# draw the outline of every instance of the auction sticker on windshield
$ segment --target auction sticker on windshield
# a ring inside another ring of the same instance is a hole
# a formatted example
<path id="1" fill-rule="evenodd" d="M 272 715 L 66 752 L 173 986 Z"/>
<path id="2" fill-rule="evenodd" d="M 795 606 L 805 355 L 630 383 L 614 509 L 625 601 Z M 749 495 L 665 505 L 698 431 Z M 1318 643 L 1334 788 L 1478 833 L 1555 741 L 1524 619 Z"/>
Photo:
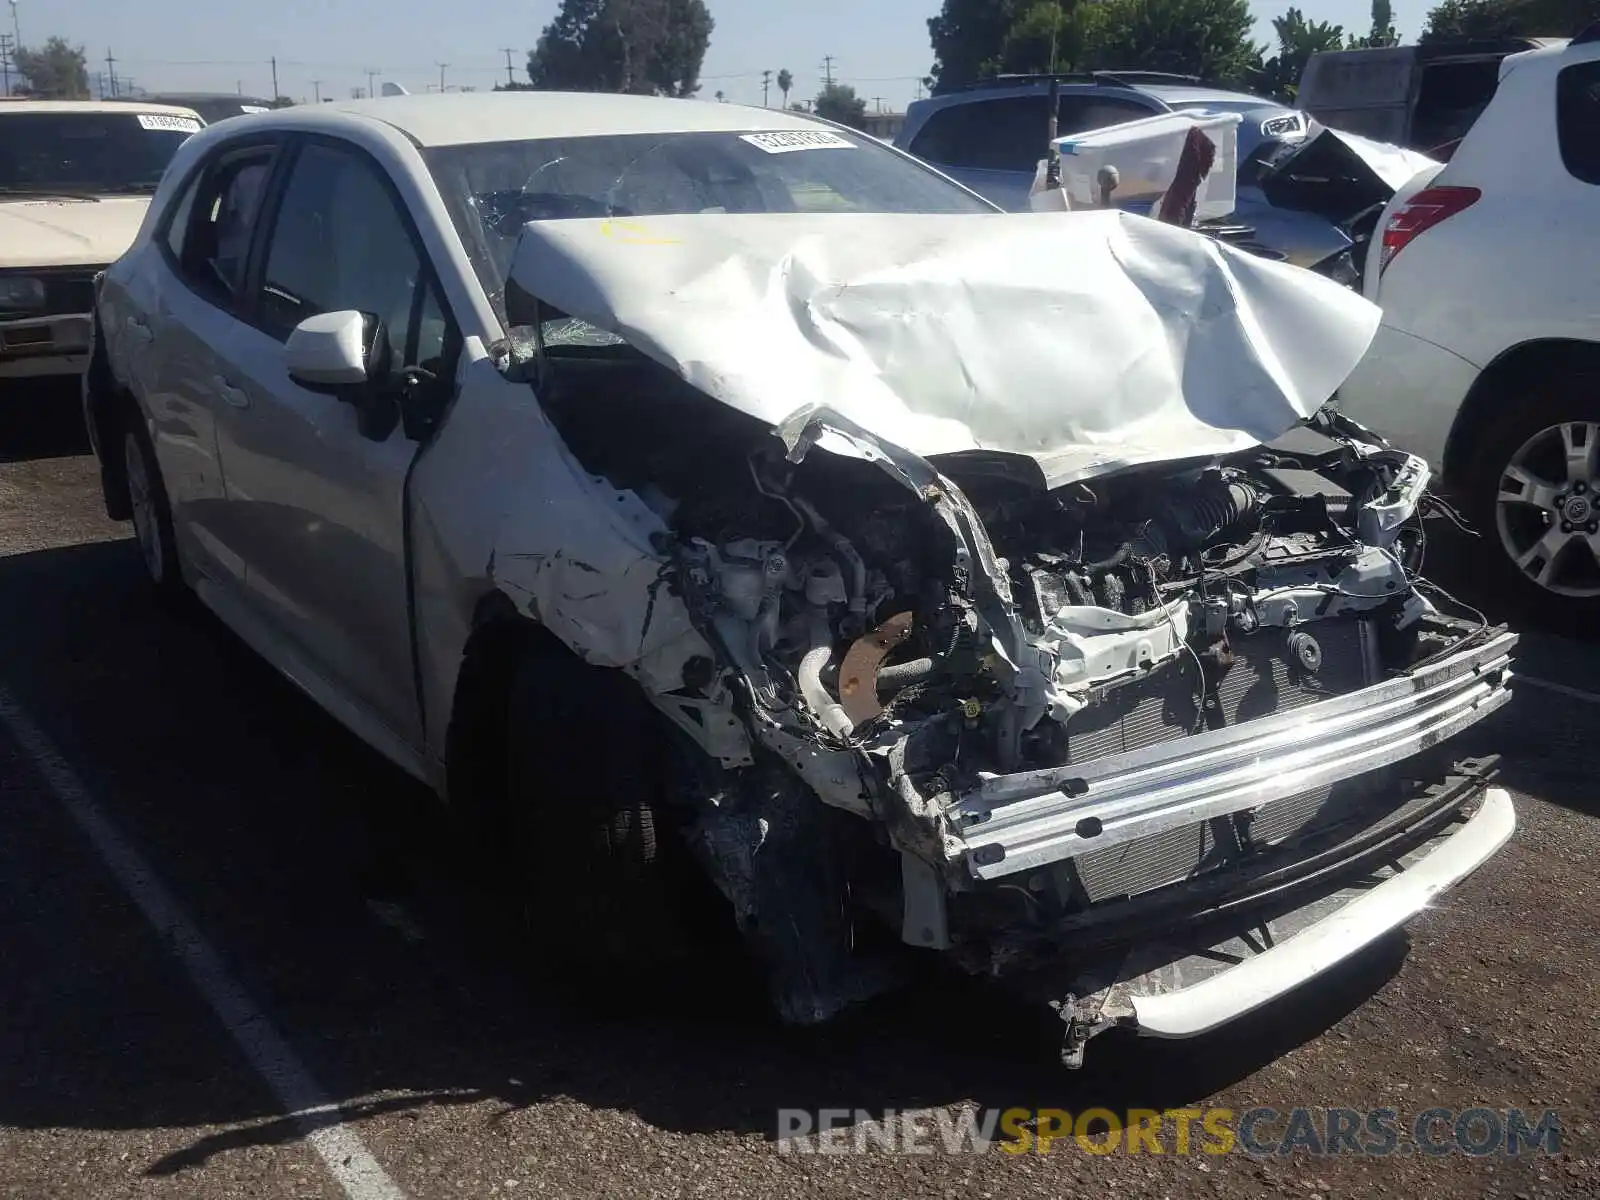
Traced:
<path id="1" fill-rule="evenodd" d="M 825 131 L 784 131 L 741 135 L 741 139 L 769 154 L 778 154 L 811 149 L 855 149 L 856 145 L 840 135 Z"/>
<path id="2" fill-rule="evenodd" d="M 150 113 L 141 113 L 137 115 L 140 126 L 146 130 L 161 130 L 194 133 L 199 131 L 202 126 L 197 118 L 170 114 Z"/>

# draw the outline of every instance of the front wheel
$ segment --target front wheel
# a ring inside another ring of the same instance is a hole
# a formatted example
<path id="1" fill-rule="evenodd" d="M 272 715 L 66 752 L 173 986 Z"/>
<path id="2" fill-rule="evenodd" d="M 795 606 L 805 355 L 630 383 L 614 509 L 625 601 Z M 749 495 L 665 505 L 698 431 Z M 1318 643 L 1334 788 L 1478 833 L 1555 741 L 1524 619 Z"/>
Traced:
<path id="1" fill-rule="evenodd" d="M 170 597 L 180 595 L 184 588 L 176 551 L 170 505 L 150 441 L 137 415 L 131 414 L 123 433 L 123 457 L 132 520 L 141 556 L 147 575 L 160 594 Z"/>
<path id="2" fill-rule="evenodd" d="M 1574 375 L 1550 382 L 1546 395 L 1521 397 L 1488 432 L 1482 442 L 1473 481 L 1473 512 L 1490 547 L 1486 564 L 1516 603 L 1538 622 L 1565 632 L 1583 635 L 1600 634 L 1600 375 Z"/>
<path id="3" fill-rule="evenodd" d="M 515 893 L 534 949 L 556 975 L 584 985 L 660 979 L 661 970 L 688 957 L 689 863 L 665 801 L 669 771 L 662 722 L 636 685 L 619 671 L 590 667 L 557 650 L 520 654 L 515 664 L 506 713 L 506 802 Z"/>

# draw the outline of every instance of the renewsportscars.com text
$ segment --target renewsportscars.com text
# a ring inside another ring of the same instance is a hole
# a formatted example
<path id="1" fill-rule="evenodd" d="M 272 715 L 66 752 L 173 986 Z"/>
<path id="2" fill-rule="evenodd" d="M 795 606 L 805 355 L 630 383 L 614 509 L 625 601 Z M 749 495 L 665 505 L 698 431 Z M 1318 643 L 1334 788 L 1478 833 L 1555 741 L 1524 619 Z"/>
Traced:
<path id="1" fill-rule="evenodd" d="M 1561 1145 L 1560 1115 L 1552 1110 L 1431 1108 L 1407 1115 L 1394 1108 L 1297 1107 L 1292 1109 L 1199 1107 L 1163 1110 L 1088 1108 L 1073 1113 L 1060 1108 L 1017 1108 L 870 1112 L 850 1109 L 778 1110 L 777 1149 L 784 1154 L 964 1154 L 994 1151 L 1015 1155 L 1048 1153 L 1291 1156 L 1509 1156 L 1558 1153 Z"/>

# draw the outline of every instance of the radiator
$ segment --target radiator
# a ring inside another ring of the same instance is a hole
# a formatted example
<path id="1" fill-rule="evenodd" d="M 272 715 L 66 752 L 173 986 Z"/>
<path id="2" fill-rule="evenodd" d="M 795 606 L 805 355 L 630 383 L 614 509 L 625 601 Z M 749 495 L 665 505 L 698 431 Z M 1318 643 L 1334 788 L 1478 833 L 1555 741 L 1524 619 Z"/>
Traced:
<path id="1" fill-rule="evenodd" d="M 1321 648 L 1321 664 L 1315 672 L 1304 671 L 1291 653 L 1286 630 L 1272 629 L 1233 639 L 1234 662 L 1216 685 L 1216 705 L 1202 724 L 1194 661 L 1186 656 L 1075 716 L 1068 727 L 1070 760 L 1082 762 L 1183 737 L 1205 728 L 1233 725 L 1344 694 L 1377 681 L 1381 672 L 1375 635 L 1368 620 L 1334 618 L 1301 627 Z M 1067 867 L 1083 897 L 1092 903 L 1143 893 L 1238 861 L 1249 853 L 1344 820 L 1387 781 L 1388 771 L 1309 790 L 1248 812 L 1213 819 L 1079 856 Z"/>

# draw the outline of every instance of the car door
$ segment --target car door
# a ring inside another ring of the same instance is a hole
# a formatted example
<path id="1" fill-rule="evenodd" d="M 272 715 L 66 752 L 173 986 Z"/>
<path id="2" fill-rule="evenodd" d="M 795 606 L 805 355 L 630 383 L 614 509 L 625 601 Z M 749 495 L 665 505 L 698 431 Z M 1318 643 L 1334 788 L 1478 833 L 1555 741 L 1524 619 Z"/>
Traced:
<path id="1" fill-rule="evenodd" d="M 422 743 L 410 637 L 406 529 L 406 480 L 423 435 L 410 421 L 364 431 L 355 396 L 311 391 L 289 378 L 283 346 L 298 322 L 318 313 L 353 310 L 374 316 L 392 368 L 366 399 L 393 399 L 397 419 L 402 401 L 414 401 L 413 384 L 440 400 L 452 385 L 458 335 L 406 208 L 382 169 L 359 149 L 338 139 L 306 138 L 297 145 L 273 196 L 252 266 L 255 303 L 249 333 L 232 343 L 226 377 L 217 382 L 231 401 L 218 433 L 230 532 L 245 562 L 245 596 L 254 615 L 326 684 L 413 749 Z"/>
<path id="2" fill-rule="evenodd" d="M 204 579 L 233 590 L 243 583 L 243 563 L 227 535 L 223 505 L 225 494 L 216 436 L 219 415 L 228 411 L 228 395 L 216 385 L 225 373 L 231 346 L 251 332 L 244 320 L 247 257 L 255 222 L 279 148 L 276 138 L 229 144 L 199 167 L 188 191 L 173 208 L 144 279 L 128 284 L 129 308 L 119 318 L 119 334 L 139 350 L 130 357 L 135 386 L 152 418 L 154 442 L 173 513 L 174 528 L 183 557 Z"/>

